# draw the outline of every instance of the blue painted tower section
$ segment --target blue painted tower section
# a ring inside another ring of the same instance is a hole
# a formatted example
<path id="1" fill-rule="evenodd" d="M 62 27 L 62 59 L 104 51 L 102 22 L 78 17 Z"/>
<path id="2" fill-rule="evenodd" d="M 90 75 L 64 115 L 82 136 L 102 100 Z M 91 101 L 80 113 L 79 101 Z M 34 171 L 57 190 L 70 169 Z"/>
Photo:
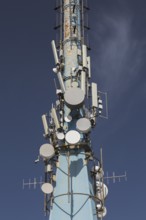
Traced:
<path id="1" fill-rule="evenodd" d="M 91 195 L 94 197 L 93 190 L 89 180 L 89 175 L 87 165 L 85 158 L 85 150 L 81 149 L 68 149 L 67 146 L 65 150 L 60 151 L 58 162 L 59 160 L 58 165 L 56 173 L 56 184 L 54 189 L 53 198 L 54 196 L 52 208 L 50 214 L 50 220 L 93 220 L 97 219 L 96 212 L 95 203 Z M 78 51 L 82 49 L 81 32 L 81 1 L 77 0 L 63 0 L 64 22 L 64 28 L 63 33 L 64 37 L 63 42 L 64 65 L 64 71 L 63 75 L 65 87 L 65 89 L 80 87 L 81 83 L 80 79 L 77 75 L 77 73 L 73 70 L 79 68 L 79 58 Z M 82 118 L 83 109 L 82 108 L 78 109 L 73 109 L 72 120 L 70 123 L 64 122 L 64 131 L 67 132 L 71 130 L 76 130 L 75 124 L 79 118 Z M 64 117 L 68 116 L 71 112 L 69 108 L 64 104 Z M 83 135 L 84 134 L 80 133 L 82 142 L 84 139 Z M 73 33 L 73 28 L 77 29 Z M 73 7 L 75 8 L 73 13 Z M 78 110 L 81 113 L 77 113 Z M 82 60 L 82 55 L 80 57 Z"/>
<path id="2" fill-rule="evenodd" d="M 93 220 L 97 219 L 96 212 L 94 204 L 92 200 L 93 199 L 88 196 L 91 194 L 93 195 L 92 188 L 90 188 L 90 186 L 88 174 L 87 167 L 84 163 L 84 159 L 85 157 L 84 152 L 73 152 L 73 155 L 70 156 L 70 190 L 69 188 L 70 193 L 68 195 L 68 173 L 67 166 L 68 168 L 67 156 L 64 154 L 60 155 L 59 160 L 60 167 L 57 169 L 56 178 L 56 185 L 54 193 L 55 198 L 54 200 L 53 207 L 50 214 L 50 219 L 53 220 L 61 219 L 66 220 Z"/>

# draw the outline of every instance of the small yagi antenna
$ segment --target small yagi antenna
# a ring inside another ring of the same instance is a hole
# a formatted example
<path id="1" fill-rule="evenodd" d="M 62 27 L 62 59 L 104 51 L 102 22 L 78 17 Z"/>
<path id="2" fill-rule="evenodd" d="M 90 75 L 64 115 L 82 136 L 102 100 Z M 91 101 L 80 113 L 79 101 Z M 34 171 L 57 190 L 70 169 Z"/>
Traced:
<path id="1" fill-rule="evenodd" d="M 125 174 L 121 175 L 116 175 L 114 171 L 110 177 L 107 171 L 106 176 L 104 176 L 105 181 L 106 179 L 107 184 L 109 184 L 109 182 L 110 178 L 113 182 L 114 183 L 115 183 L 117 179 L 120 183 L 121 181 L 121 179 L 125 179 L 126 182 L 127 180 L 127 173 L 125 170 Z"/>
<path id="2" fill-rule="evenodd" d="M 39 181 L 38 182 L 37 178 L 32 179 L 34 180 L 29 179 L 28 182 L 25 182 L 24 178 L 23 181 L 22 185 L 23 189 L 26 187 L 28 187 L 30 190 L 32 186 L 34 190 L 35 188 L 36 190 L 36 188 L 38 184 L 41 188 L 41 185 L 45 182 L 41 179 L 43 178 L 41 176 Z"/>

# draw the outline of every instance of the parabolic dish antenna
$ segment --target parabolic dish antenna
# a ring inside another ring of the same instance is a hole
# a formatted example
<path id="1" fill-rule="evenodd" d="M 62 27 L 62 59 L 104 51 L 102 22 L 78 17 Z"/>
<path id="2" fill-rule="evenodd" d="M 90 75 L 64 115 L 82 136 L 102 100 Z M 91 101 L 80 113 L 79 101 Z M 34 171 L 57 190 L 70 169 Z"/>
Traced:
<path id="1" fill-rule="evenodd" d="M 97 192 L 96 196 L 101 200 L 105 199 L 107 197 L 108 193 L 108 189 L 106 185 L 99 181 L 96 181 L 96 186 Z"/>
<path id="2" fill-rule="evenodd" d="M 64 140 L 65 136 L 63 132 L 58 132 L 56 133 L 58 140 Z"/>
<path id="3" fill-rule="evenodd" d="M 69 115 L 64 118 L 67 123 L 68 121 L 68 123 L 72 121 L 72 116 Z"/>
<path id="4" fill-rule="evenodd" d="M 70 131 L 66 133 L 65 137 L 65 141 L 66 139 L 67 143 L 72 144 L 77 144 L 80 140 L 80 136 L 79 132 L 78 132 L 74 130 L 70 130 Z"/>
<path id="5" fill-rule="evenodd" d="M 69 88 L 68 91 L 67 89 L 64 95 L 64 99 L 67 106 L 72 109 L 81 107 L 84 101 L 85 95 L 83 90 L 79 88 L 77 88 L 71 87 L 73 88 Z"/>
<path id="6" fill-rule="evenodd" d="M 88 133 L 91 129 L 91 123 L 89 119 L 85 118 L 82 118 L 78 120 L 76 124 L 76 127 L 79 132 L 84 133 Z"/>
<path id="7" fill-rule="evenodd" d="M 101 219 L 106 216 L 107 212 L 106 206 L 105 208 L 104 206 L 103 210 L 99 211 L 97 215 L 99 219 L 100 217 Z"/>
<path id="8" fill-rule="evenodd" d="M 92 168 L 92 172 L 95 172 L 97 174 L 95 176 L 97 181 L 100 180 L 101 180 L 101 179 L 104 175 L 104 173 L 101 167 L 96 165 L 93 167 Z"/>
<path id="9" fill-rule="evenodd" d="M 40 147 L 40 151 L 38 152 L 40 152 L 40 156 L 44 159 L 50 159 L 54 156 L 55 152 L 54 147 L 50 144 L 44 144 Z"/>
<path id="10" fill-rule="evenodd" d="M 47 194 L 51 194 L 53 191 L 53 186 L 49 183 L 44 183 L 43 185 L 42 183 L 41 189 L 43 192 L 43 193 Z"/>

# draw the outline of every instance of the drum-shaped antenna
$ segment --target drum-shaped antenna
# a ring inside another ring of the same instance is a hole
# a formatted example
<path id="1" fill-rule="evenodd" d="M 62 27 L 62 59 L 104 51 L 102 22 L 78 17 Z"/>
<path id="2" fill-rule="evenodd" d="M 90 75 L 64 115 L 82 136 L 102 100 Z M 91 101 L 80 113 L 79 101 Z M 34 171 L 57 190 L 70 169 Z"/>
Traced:
<path id="1" fill-rule="evenodd" d="M 78 132 L 74 130 L 70 130 L 70 131 L 66 133 L 65 140 L 68 142 L 66 143 L 73 144 L 77 144 L 80 140 L 81 137 L 80 136 L 79 132 Z"/>
<path id="2" fill-rule="evenodd" d="M 97 193 L 96 191 L 96 196 L 101 200 L 105 199 L 107 197 L 108 193 L 108 189 L 106 185 L 99 181 L 96 181 L 96 189 Z"/>
<path id="3" fill-rule="evenodd" d="M 78 120 L 76 124 L 76 127 L 79 132 L 84 133 L 88 133 L 91 129 L 91 123 L 89 119 L 85 118 L 82 118 Z"/>
<path id="4" fill-rule="evenodd" d="M 56 133 L 57 139 L 61 141 L 62 140 L 64 140 L 65 136 L 63 132 L 58 132 Z"/>
<path id="5" fill-rule="evenodd" d="M 67 89 L 64 95 L 64 99 L 66 104 L 69 108 L 73 109 L 81 107 L 84 101 L 85 95 L 83 90 L 79 88 L 77 88 L 71 87 L 73 88 L 69 88 L 68 91 Z"/>
<path id="6" fill-rule="evenodd" d="M 54 147 L 50 144 L 43 144 L 40 148 L 40 152 L 39 150 L 40 156 L 44 159 L 50 159 L 54 156 L 55 152 Z"/>
<path id="7" fill-rule="evenodd" d="M 44 183 L 43 185 L 42 183 L 41 189 L 43 192 L 43 193 L 47 194 L 51 194 L 53 191 L 53 186 L 49 183 Z"/>
<path id="8" fill-rule="evenodd" d="M 107 212 L 107 211 L 106 207 L 102 207 L 104 208 L 100 211 L 98 211 L 97 216 L 97 217 L 102 219 L 102 218 L 106 216 Z"/>
<path id="9" fill-rule="evenodd" d="M 69 123 L 70 122 L 72 121 L 72 116 L 70 115 L 66 116 L 65 116 L 64 120 Z"/>

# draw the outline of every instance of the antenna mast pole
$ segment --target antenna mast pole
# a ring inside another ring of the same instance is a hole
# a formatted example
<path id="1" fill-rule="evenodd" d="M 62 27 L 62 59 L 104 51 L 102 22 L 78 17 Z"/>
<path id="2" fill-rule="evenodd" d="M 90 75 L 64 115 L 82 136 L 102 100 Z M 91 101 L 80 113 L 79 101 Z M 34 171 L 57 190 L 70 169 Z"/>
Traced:
<path id="1" fill-rule="evenodd" d="M 45 165 L 45 179 L 41 189 L 45 194 L 45 201 L 46 211 L 50 210 L 50 220 L 96 220 L 97 218 L 102 219 L 106 214 L 106 209 L 104 206 L 104 200 L 107 194 L 107 188 L 103 182 L 103 172 L 100 160 L 95 164 L 94 153 L 93 153 L 91 144 L 90 133 L 92 129 L 96 124 L 96 117 L 101 114 L 102 106 L 102 101 L 99 95 L 96 83 L 90 83 L 91 73 L 90 57 L 88 55 L 88 51 L 84 36 L 85 28 L 88 29 L 85 20 L 85 11 L 88 10 L 87 1 L 81 0 L 61 0 L 57 2 L 55 9 L 59 15 L 59 24 L 54 28 L 56 29 L 60 28 L 59 32 L 60 36 L 60 41 L 57 47 L 55 41 L 52 41 L 52 46 L 55 63 L 55 67 L 53 70 L 57 76 L 60 89 L 55 90 L 58 97 L 57 105 L 53 105 L 49 115 L 47 114 L 42 116 L 42 120 L 46 139 L 49 143 L 45 144 L 40 147 L 40 156 L 43 160 Z M 89 161 L 93 161 L 95 165 L 94 166 L 91 172 L 88 172 L 88 165 Z"/>
<path id="2" fill-rule="evenodd" d="M 96 219 L 96 209 L 92 199 L 88 196 L 91 194 L 92 189 L 90 185 L 87 168 L 85 164 L 85 150 L 81 148 L 74 149 L 75 148 L 74 143 L 68 143 L 70 146 L 67 146 L 65 150 L 60 151 L 59 160 L 59 166 L 56 173 L 56 186 L 54 190 L 54 195 L 55 197 L 53 206 L 50 213 L 50 220 L 62 219 L 65 220 L 77 220 L 86 219 L 91 220 Z M 87 72 L 85 71 L 82 73 L 78 72 L 80 63 L 78 63 L 82 61 L 81 53 L 82 55 L 81 46 L 82 48 L 81 29 L 81 13 L 82 1 L 77 0 L 75 1 L 67 0 L 63 0 L 61 5 L 63 13 L 63 42 L 61 42 L 63 51 L 64 61 L 64 69 L 63 74 L 65 89 L 66 91 L 73 90 L 69 95 L 74 96 L 74 90 L 76 93 L 76 88 L 81 88 L 81 74 L 84 74 L 85 79 L 87 80 Z M 64 118 L 72 117 L 72 121 L 68 123 L 66 121 L 64 124 L 64 132 L 72 131 L 76 131 L 76 126 L 77 118 L 80 118 L 83 110 L 75 107 L 72 111 L 74 111 L 74 115 L 70 116 L 70 109 L 65 104 L 64 109 Z M 86 80 L 83 86 L 86 87 Z M 74 139 L 73 134 L 72 135 L 71 139 Z M 84 88 L 85 93 L 86 88 Z M 70 149 L 71 146 L 73 149 Z"/>

